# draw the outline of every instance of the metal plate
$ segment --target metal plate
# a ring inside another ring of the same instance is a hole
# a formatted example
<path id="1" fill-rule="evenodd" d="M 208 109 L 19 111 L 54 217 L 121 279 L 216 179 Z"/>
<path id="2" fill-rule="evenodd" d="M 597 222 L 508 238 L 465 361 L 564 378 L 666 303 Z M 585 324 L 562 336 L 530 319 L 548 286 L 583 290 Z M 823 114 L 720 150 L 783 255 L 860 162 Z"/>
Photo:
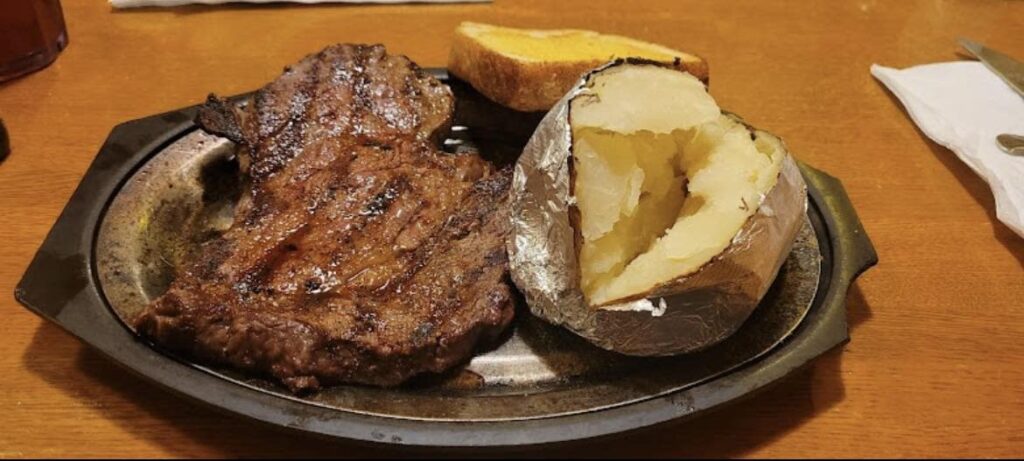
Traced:
<path id="1" fill-rule="evenodd" d="M 114 130 L 17 288 L 17 297 L 25 306 L 55 322 L 127 367 L 179 392 L 235 412 L 286 427 L 365 441 L 434 446 L 502 446 L 560 442 L 620 432 L 696 413 L 757 390 L 847 339 L 844 303 L 846 289 L 855 276 L 878 260 L 837 180 L 802 165 L 811 198 L 808 219 L 791 254 L 769 294 L 740 331 L 721 344 L 700 353 L 669 358 L 629 358 L 598 349 L 568 333 L 532 318 L 522 310 L 507 341 L 447 375 L 422 378 L 395 390 L 339 385 L 301 399 L 268 382 L 165 354 L 135 336 L 119 318 L 137 310 L 163 291 L 191 247 L 228 224 L 238 188 L 231 143 L 198 131 L 191 123 L 194 107 L 121 125 Z M 458 83 L 452 83 L 459 96 L 458 138 L 447 143 L 451 149 L 465 149 L 473 141 L 496 162 L 510 161 L 536 114 L 518 114 L 493 106 Z"/>

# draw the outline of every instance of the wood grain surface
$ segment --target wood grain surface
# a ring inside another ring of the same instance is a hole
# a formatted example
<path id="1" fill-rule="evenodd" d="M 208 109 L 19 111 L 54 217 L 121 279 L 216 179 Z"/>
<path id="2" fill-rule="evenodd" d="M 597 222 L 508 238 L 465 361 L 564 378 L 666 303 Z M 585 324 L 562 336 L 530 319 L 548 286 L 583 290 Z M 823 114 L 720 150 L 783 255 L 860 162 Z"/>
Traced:
<path id="1" fill-rule="evenodd" d="M 993 199 L 986 185 L 948 151 L 927 140 L 869 71 L 871 63 L 900 67 L 959 59 L 954 38 L 963 35 L 1024 59 L 1024 2 L 927 0 L 821 2 L 743 1 L 501 0 L 479 5 L 324 6 L 227 6 L 112 11 L 104 0 L 63 0 L 71 44 L 51 68 L 0 86 L 0 113 L 11 134 L 13 153 L 0 167 L 0 377 L 0 457 L 136 456 L 383 456 L 403 453 L 287 433 L 182 400 L 126 372 L 55 327 L 40 320 L 13 301 L 14 286 L 111 128 L 119 122 L 200 102 L 209 91 L 228 95 L 256 88 L 275 77 L 284 65 L 333 42 L 378 42 L 427 66 L 444 66 L 453 28 L 462 19 L 532 27 L 579 27 L 632 36 L 700 54 L 711 62 L 711 91 L 722 106 L 783 137 L 797 157 L 842 179 L 882 262 L 859 280 L 848 296 L 852 341 L 764 394 L 693 421 L 561 450 L 528 452 L 536 456 L 1022 456 L 1024 448 L 1024 241 L 995 219 Z"/>

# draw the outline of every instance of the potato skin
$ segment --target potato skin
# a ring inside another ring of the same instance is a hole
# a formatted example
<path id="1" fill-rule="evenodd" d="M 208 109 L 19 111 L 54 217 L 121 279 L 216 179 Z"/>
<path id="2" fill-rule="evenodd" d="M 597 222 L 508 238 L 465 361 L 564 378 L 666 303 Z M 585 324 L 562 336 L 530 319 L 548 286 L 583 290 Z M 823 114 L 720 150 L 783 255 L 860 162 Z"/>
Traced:
<path id="1" fill-rule="evenodd" d="M 744 124 L 754 137 L 768 137 L 785 152 L 777 182 L 725 250 L 695 272 L 661 284 L 637 300 L 596 308 L 588 305 L 580 289 L 575 207 L 571 198 L 572 185 L 571 128 L 568 122 L 570 101 L 585 84 L 589 74 L 547 114 L 517 162 L 512 187 L 512 230 L 508 245 L 512 279 L 523 293 L 533 314 L 553 324 L 563 326 L 600 347 L 627 355 L 660 356 L 694 352 L 714 345 L 734 333 L 752 313 L 773 282 L 806 218 L 807 194 L 802 175 L 780 139 Z M 638 63 L 621 61 L 601 68 L 617 65 Z"/>
<path id="2" fill-rule="evenodd" d="M 449 57 L 448 69 L 451 74 L 467 82 L 478 91 L 499 104 L 522 112 L 547 111 L 573 87 L 584 73 L 605 64 L 606 60 L 564 62 L 560 61 L 530 62 L 515 59 L 488 49 L 467 35 L 456 32 Z M 708 66 L 704 58 L 694 62 L 678 60 L 664 64 L 690 73 L 706 84 L 708 80 Z"/>

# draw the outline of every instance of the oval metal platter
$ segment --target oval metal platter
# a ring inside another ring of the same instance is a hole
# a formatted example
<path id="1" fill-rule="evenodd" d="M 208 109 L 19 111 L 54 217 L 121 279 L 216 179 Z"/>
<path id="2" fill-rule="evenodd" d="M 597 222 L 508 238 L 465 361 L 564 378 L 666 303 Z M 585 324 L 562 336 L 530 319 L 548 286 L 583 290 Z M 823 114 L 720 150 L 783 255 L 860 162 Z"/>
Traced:
<path id="1" fill-rule="evenodd" d="M 722 343 L 697 353 L 665 358 L 632 358 L 600 350 L 570 333 L 531 317 L 526 309 L 520 309 L 509 335 L 501 343 L 447 374 L 422 377 L 395 389 L 337 385 L 310 395 L 296 396 L 271 382 L 175 356 L 137 337 L 124 321 L 162 293 L 196 245 L 228 227 L 241 186 L 233 143 L 200 131 L 192 123 L 195 107 L 129 122 L 115 128 L 20 282 L 15 295 L 26 307 L 56 323 L 126 367 L 177 392 L 239 414 L 292 429 L 363 441 L 416 446 L 489 447 L 531 445 L 572 441 L 628 431 L 694 415 L 759 390 L 847 340 L 845 301 L 847 288 L 855 277 L 878 260 L 838 180 L 801 164 L 811 198 L 806 219 L 793 250 L 766 297 L 740 330 Z M 538 114 L 521 114 L 493 105 L 459 82 L 450 82 L 458 97 L 456 126 L 445 147 L 451 151 L 476 149 L 496 163 L 511 162 L 539 119 Z"/>

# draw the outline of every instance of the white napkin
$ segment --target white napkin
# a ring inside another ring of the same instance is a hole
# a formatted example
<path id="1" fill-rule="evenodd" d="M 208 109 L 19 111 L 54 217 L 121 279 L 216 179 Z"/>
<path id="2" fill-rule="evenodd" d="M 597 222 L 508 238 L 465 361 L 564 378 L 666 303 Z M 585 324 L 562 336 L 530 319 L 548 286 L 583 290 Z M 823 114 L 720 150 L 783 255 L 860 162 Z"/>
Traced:
<path id="1" fill-rule="evenodd" d="M 394 4 L 401 3 L 484 3 L 492 1 L 490 0 L 109 0 L 110 4 L 115 8 L 152 7 L 161 7 L 176 6 L 188 4 L 205 4 L 238 3 L 264 3 L 285 2 L 309 4 L 318 3 L 362 3 L 383 4 L 390 3 Z"/>
<path id="2" fill-rule="evenodd" d="M 1002 151 L 996 143 L 996 136 L 1003 133 L 1024 134 L 1024 99 L 981 63 L 974 61 L 962 61 L 918 66 L 902 70 L 873 65 L 870 72 L 888 88 L 902 103 L 913 120 L 929 138 L 950 150 L 988 183 L 994 195 L 997 218 L 1015 231 L 1019 236 L 1024 237 L 1024 157 L 1010 155 Z"/>

